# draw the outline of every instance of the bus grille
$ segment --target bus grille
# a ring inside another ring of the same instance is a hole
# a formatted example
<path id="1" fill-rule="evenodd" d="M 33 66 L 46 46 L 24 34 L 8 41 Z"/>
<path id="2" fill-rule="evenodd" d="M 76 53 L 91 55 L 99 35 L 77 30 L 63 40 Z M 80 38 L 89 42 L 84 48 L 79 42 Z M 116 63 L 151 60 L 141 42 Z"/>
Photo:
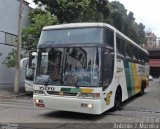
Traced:
<path id="1" fill-rule="evenodd" d="M 77 96 L 78 93 L 63 92 L 62 94 L 62 92 L 54 91 L 47 91 L 48 94 L 53 95 L 68 96 Z"/>

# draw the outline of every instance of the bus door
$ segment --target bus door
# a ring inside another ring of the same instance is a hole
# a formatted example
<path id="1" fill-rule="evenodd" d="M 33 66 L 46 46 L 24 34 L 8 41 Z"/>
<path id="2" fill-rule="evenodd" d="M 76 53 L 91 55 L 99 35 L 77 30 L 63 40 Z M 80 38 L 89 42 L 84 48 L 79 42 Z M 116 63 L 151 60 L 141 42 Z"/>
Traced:
<path id="1" fill-rule="evenodd" d="M 113 50 L 108 49 L 104 49 L 103 56 L 102 70 L 102 74 L 103 90 L 104 99 L 106 99 L 106 104 L 108 105 L 110 102 L 110 98 L 109 95 L 107 99 L 107 96 L 106 91 L 107 87 L 111 84 L 113 78 L 114 64 L 114 57 Z"/>

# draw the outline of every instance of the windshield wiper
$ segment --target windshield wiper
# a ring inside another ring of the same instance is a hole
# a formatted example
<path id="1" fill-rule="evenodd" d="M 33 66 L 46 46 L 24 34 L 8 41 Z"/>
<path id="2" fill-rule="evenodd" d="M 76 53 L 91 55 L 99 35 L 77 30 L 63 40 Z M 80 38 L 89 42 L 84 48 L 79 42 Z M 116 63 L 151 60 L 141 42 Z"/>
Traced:
<path id="1" fill-rule="evenodd" d="M 57 81 L 61 79 L 59 78 L 56 79 L 57 74 L 56 76 L 55 72 L 53 72 L 54 70 L 50 73 L 52 74 L 49 74 L 49 76 L 46 81 L 45 80 L 44 86 L 48 86 L 48 85 L 50 81 L 50 80 Z"/>
<path id="2" fill-rule="evenodd" d="M 77 86 L 77 82 L 78 78 L 76 81 L 75 76 L 74 74 L 73 76 L 73 72 L 69 69 L 66 69 L 69 74 L 71 77 L 70 79 L 72 80 L 72 84 L 76 87 L 79 87 Z M 67 81 L 67 83 L 68 83 L 68 82 Z"/>
<path id="3" fill-rule="evenodd" d="M 44 85 L 44 86 L 48 86 L 48 84 L 51 78 L 50 79 L 50 75 L 45 82 Z"/>

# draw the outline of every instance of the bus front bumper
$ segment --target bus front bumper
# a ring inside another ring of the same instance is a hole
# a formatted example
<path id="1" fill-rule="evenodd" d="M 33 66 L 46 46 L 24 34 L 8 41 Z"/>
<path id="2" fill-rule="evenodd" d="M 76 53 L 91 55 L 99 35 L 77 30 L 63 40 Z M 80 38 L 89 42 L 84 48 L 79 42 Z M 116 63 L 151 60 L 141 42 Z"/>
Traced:
<path id="1" fill-rule="evenodd" d="M 25 79 L 25 91 L 28 92 L 33 92 L 33 82 L 31 81 L 26 81 Z"/>
<path id="2" fill-rule="evenodd" d="M 36 108 L 40 108 L 55 109 L 65 111 L 77 112 L 91 114 L 99 114 L 103 113 L 101 111 L 101 99 L 86 99 L 76 98 L 64 97 L 60 97 L 40 95 L 33 95 L 33 100 L 35 109 Z"/>

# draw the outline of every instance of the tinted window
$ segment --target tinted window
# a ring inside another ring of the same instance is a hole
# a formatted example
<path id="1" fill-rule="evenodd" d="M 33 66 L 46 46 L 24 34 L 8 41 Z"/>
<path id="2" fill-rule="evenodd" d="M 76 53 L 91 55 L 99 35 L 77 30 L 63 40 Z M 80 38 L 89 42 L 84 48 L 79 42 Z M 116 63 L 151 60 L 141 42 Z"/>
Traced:
<path id="1" fill-rule="evenodd" d="M 39 44 L 49 43 L 53 44 L 57 44 L 74 43 L 102 43 L 102 35 L 103 29 L 101 28 L 76 28 L 72 29 L 65 29 L 53 30 L 55 29 L 51 30 L 46 30 L 42 31 L 41 37 L 40 38 Z"/>
<path id="2" fill-rule="evenodd" d="M 123 38 L 117 37 L 116 39 L 117 49 L 117 53 L 123 55 L 124 57 L 125 53 L 125 40 L 121 39 Z"/>
<path id="3" fill-rule="evenodd" d="M 105 30 L 104 28 L 104 36 L 103 40 L 104 38 L 104 43 L 105 43 L 109 44 L 107 45 L 113 48 L 114 44 L 114 40 L 113 31 L 111 31 L 111 30 L 106 28 Z"/>
<path id="4" fill-rule="evenodd" d="M 101 57 L 100 48 L 92 47 L 71 47 L 69 48 L 55 48 L 40 50 L 38 54 L 38 59 L 36 79 L 35 78 L 36 83 L 40 84 L 51 85 L 49 84 L 76 86 L 99 86 L 101 72 L 100 74 L 101 65 L 100 60 Z"/>
<path id="5" fill-rule="evenodd" d="M 137 57 L 137 48 L 136 47 L 132 47 L 133 53 L 133 59 L 135 60 L 139 59 Z"/>
<path id="6" fill-rule="evenodd" d="M 133 58 L 133 49 L 132 44 L 131 46 L 128 42 L 126 45 L 126 57 Z"/>
<path id="7" fill-rule="evenodd" d="M 103 77 L 103 83 L 104 87 L 109 85 L 110 84 L 113 77 L 114 63 L 114 55 L 112 50 L 106 49 L 104 50 L 104 54 L 103 58 L 104 56 L 103 61 L 103 74 L 102 79 Z"/>

